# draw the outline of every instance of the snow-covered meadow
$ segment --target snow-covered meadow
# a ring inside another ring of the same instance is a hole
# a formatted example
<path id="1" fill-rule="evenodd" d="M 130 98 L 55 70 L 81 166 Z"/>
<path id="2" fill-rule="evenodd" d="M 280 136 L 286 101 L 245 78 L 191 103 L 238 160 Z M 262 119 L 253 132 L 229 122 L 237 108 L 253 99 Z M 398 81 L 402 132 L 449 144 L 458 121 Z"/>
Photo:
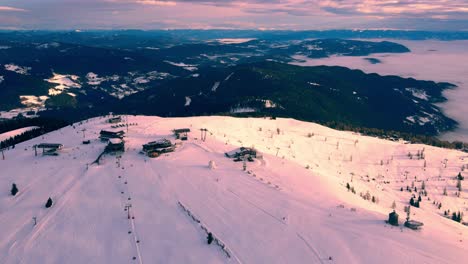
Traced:
<path id="1" fill-rule="evenodd" d="M 468 41 L 440 41 L 432 40 L 420 41 L 390 40 L 407 46 L 412 52 L 399 54 L 394 53 L 384 54 L 375 54 L 361 57 L 341 56 L 333 56 L 328 58 L 318 59 L 312 59 L 301 56 L 295 56 L 300 62 L 293 62 L 293 64 L 305 66 L 330 65 L 337 65 L 347 67 L 353 69 L 360 69 L 369 73 L 378 73 L 384 75 L 396 75 L 404 77 L 412 77 L 418 79 L 453 83 L 459 87 L 455 89 L 445 91 L 444 95 L 447 97 L 448 101 L 440 105 L 446 114 L 460 123 L 458 130 L 441 135 L 443 139 L 468 141 L 468 103 L 468 69 L 465 64 L 468 60 Z M 381 63 L 372 63 L 365 58 L 375 58 L 381 61 Z"/>
<path id="2" fill-rule="evenodd" d="M 58 95 L 71 88 L 81 88 L 81 84 L 78 83 L 79 77 L 75 75 L 65 75 L 54 73 L 53 72 L 53 77 L 52 77 L 48 79 L 44 81 L 46 81 L 53 84 L 57 84 L 58 85 L 53 88 L 49 89 L 48 94 L 53 96 L 54 95 Z"/>
<path id="3" fill-rule="evenodd" d="M 467 153 L 426 146 L 387 141 L 334 130 L 316 124 L 287 119 L 266 119 L 219 117 L 166 118 L 137 116 L 128 116 L 130 127 L 125 139 L 126 151 L 121 157 L 106 155 L 99 165 L 91 164 L 106 146 L 97 139 L 100 130 L 110 128 L 106 118 L 97 118 L 59 130 L 20 144 L 5 153 L 6 159 L 0 161 L 0 231 L 0 263 L 282 263 L 455 263 L 468 257 L 468 227 L 443 217 L 444 210 L 467 212 L 468 193 L 464 190 L 457 198 L 454 178 L 468 162 Z M 406 186 L 421 187 L 423 180 L 428 195 L 423 197 L 420 208 L 412 208 L 411 218 L 425 223 L 423 230 L 415 231 L 402 227 L 392 227 L 385 223 L 394 201 L 402 224 L 406 215 L 403 211 L 414 191 L 406 191 Z M 188 141 L 178 142 L 176 151 L 151 160 L 140 153 L 142 144 L 162 138 L 173 139 L 172 128 L 191 128 Z M 242 162 L 234 162 L 223 154 L 240 146 L 254 147 L 264 153 L 263 158 L 248 163 L 244 172 Z M 59 156 L 35 156 L 32 145 L 45 142 L 65 144 Z M 212 233 L 225 250 L 215 244 L 207 245 L 205 229 Z M 13 182 L 17 184 L 19 192 L 14 198 L 8 193 Z M 423 149 L 425 160 L 408 157 Z M 50 209 L 43 208 L 48 197 L 53 198 L 54 204 Z M 202 127 L 208 130 L 206 141 L 199 140 Z M 367 192 L 374 197 L 375 203 L 362 198 Z M 347 182 L 353 187 L 356 193 L 346 190 Z M 131 203 L 130 220 L 125 207 Z M 84 139 L 92 140 L 90 145 L 82 145 Z M 440 210 L 433 202 L 442 203 Z M 33 226 L 33 216 L 38 222 Z M 442 195 L 445 187 L 448 195 Z"/>

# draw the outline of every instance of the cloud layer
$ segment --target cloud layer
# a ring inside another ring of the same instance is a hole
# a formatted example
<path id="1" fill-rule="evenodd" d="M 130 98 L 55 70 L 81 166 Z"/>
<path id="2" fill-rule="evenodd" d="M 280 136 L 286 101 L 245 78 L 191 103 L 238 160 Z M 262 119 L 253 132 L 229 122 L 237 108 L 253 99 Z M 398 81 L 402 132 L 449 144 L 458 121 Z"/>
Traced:
<path id="1" fill-rule="evenodd" d="M 141 28 L 145 29 L 156 28 L 251 28 L 274 29 L 319 29 L 342 28 L 386 28 L 440 30 L 468 30 L 468 0 L 462 0 L 40 0 L 3 0 L 0 9 L 0 28 L 49 29 L 94 28 Z"/>

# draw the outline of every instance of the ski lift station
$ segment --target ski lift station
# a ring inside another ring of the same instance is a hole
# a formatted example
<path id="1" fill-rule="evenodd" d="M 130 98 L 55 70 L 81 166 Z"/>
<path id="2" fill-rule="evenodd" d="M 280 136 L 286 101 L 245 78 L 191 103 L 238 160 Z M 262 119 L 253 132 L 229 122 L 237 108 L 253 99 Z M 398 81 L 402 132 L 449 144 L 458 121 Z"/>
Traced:
<path id="1" fill-rule="evenodd" d="M 63 148 L 63 145 L 58 143 L 42 143 L 34 146 L 35 152 L 36 157 L 37 155 L 37 148 L 42 149 L 42 153 L 43 155 L 56 156 L 58 155 L 58 151 Z"/>
<path id="2" fill-rule="evenodd" d="M 187 140 L 188 138 L 188 134 L 191 130 L 188 128 L 183 128 L 181 129 L 174 129 L 173 132 L 177 140 L 178 139 L 183 140 Z"/>
<path id="3" fill-rule="evenodd" d="M 169 140 L 165 139 L 161 139 L 161 140 L 154 141 L 143 145 L 143 149 L 142 152 L 146 154 L 149 158 L 150 157 L 154 158 L 159 156 L 164 153 L 174 152 L 175 148 L 175 144 L 174 146 Z"/>

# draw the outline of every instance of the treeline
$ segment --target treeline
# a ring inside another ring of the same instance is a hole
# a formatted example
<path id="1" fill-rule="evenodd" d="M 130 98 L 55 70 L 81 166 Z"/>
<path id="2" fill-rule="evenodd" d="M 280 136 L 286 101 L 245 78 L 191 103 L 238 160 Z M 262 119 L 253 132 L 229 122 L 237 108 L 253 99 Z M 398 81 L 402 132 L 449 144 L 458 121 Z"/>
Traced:
<path id="1" fill-rule="evenodd" d="M 39 127 L 39 128 L 31 130 L 7 139 L 1 142 L 0 143 L 0 148 L 7 148 L 15 145 L 19 143 L 39 136 L 44 134 L 61 128 L 70 125 L 66 121 L 58 119 L 52 118 L 36 117 L 38 118 L 32 118 L 16 119 L 8 120 L 0 122 L 0 133 L 3 133 L 22 128 L 26 127 L 35 126 Z"/>
<path id="2" fill-rule="evenodd" d="M 468 152 L 468 144 L 460 141 L 456 141 L 452 142 L 440 140 L 434 136 L 417 134 L 410 133 L 397 131 L 379 129 L 375 128 L 369 128 L 351 125 L 333 121 L 322 123 L 326 126 L 335 129 L 345 131 L 350 131 L 362 134 L 363 135 L 371 136 L 391 140 L 397 140 L 402 139 L 411 143 L 412 144 L 424 144 L 444 148 L 461 150 L 467 152 Z"/>

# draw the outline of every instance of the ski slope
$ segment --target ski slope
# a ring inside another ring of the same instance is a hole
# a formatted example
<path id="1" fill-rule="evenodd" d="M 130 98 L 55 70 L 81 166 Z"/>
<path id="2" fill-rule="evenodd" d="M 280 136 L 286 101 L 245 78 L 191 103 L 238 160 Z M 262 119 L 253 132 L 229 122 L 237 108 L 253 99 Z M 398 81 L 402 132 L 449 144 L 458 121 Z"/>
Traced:
<path id="1" fill-rule="evenodd" d="M 445 149 L 387 141 L 334 130 L 316 124 L 287 119 L 268 119 L 216 117 L 165 118 L 128 115 L 129 128 L 126 138 L 126 151 L 122 156 L 104 155 L 99 165 L 93 163 L 106 146 L 97 139 L 100 130 L 111 128 L 104 117 L 91 119 L 20 144 L 5 153 L 6 160 L 0 160 L 0 263 L 454 263 L 468 257 L 468 227 L 443 217 L 444 210 L 467 212 L 467 192 L 463 190 L 459 198 L 454 195 L 456 182 L 454 178 L 468 162 L 468 154 Z M 412 193 L 406 191 L 406 185 L 419 187 L 424 179 L 428 196 L 423 198 L 420 208 L 412 208 L 411 218 L 425 223 L 423 230 L 415 231 L 402 227 L 392 227 L 385 223 L 394 200 L 402 223 L 405 217 L 403 207 L 407 205 Z M 171 130 L 186 127 L 192 129 L 188 141 L 179 142 L 175 152 L 152 159 L 139 153 L 144 143 L 164 138 L 174 141 Z M 224 157 L 224 153 L 241 146 L 254 147 L 264 153 L 263 159 L 247 163 L 247 170 L 243 172 L 243 164 Z M 32 145 L 45 142 L 64 144 L 59 156 L 35 156 Z M 408 152 L 414 153 L 425 147 L 426 167 L 421 160 L 409 159 Z M 205 228 L 225 246 L 225 251 L 215 244 L 207 245 Z M 378 204 L 365 200 L 358 194 L 367 192 L 379 199 Z M 12 182 L 17 184 L 20 193 L 13 197 L 9 194 Z M 209 129 L 206 141 L 200 140 L 200 128 Z M 53 206 L 45 210 L 44 205 L 49 196 L 54 200 Z M 345 188 L 348 182 L 357 190 L 355 195 Z M 83 145 L 83 128 L 91 144 Z M 442 203 L 441 210 L 432 204 L 434 200 Z M 211 170 L 208 165 L 213 160 L 217 167 Z M 445 186 L 448 196 L 441 194 Z M 131 203 L 130 214 L 125 208 Z"/>

